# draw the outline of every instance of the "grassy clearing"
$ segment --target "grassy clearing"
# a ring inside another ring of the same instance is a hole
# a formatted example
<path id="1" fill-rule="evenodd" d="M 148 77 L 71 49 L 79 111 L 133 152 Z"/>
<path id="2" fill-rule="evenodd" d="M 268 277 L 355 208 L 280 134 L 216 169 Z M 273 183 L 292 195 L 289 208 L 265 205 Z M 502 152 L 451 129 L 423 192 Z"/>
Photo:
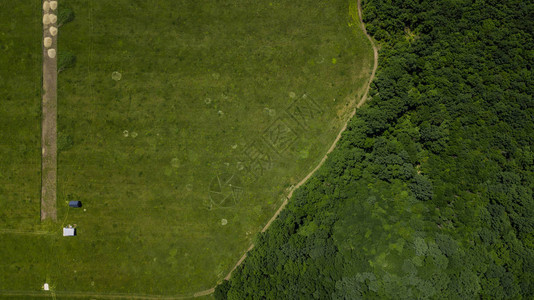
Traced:
<path id="1" fill-rule="evenodd" d="M 40 97 L 41 55 L 40 8 L 39 1 L 24 1 L 20 3 L 9 1 L 0 1 L 0 8 L 0 71 L 0 229 L 27 229 L 39 221 L 40 197 Z"/>
<path id="2" fill-rule="evenodd" d="M 129 1 L 90 1 L 72 0 L 67 2 L 76 15 L 75 20 L 60 29 L 59 50 L 76 54 L 76 66 L 62 72 L 59 77 L 59 141 L 58 219 L 78 226 L 78 237 L 70 239 L 56 237 L 43 240 L 43 244 L 12 253 L 0 247 L 2 257 L 9 254 L 11 265 L 26 267 L 31 259 L 34 273 L 50 279 L 59 291 L 75 291 L 156 294 L 189 294 L 211 287 L 225 276 L 280 204 L 287 188 L 294 184 L 315 166 L 329 147 L 341 127 L 350 97 L 358 97 L 367 80 L 372 62 L 372 52 L 363 34 L 349 27 L 348 2 L 340 0 L 326 3 L 314 1 Z M 43 280 L 12 274 L 0 278 L 0 289 L 38 289 Z M 83 209 L 67 209 L 65 200 L 83 200 Z M 31 238 L 16 236 L 8 243 L 29 244 Z"/>

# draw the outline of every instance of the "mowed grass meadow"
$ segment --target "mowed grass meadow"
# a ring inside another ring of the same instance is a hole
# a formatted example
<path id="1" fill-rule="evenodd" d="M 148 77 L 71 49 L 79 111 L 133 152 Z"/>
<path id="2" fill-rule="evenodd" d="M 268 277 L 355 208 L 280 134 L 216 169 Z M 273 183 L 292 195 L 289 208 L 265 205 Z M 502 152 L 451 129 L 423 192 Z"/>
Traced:
<path id="1" fill-rule="evenodd" d="M 59 2 L 59 9 L 67 7 L 75 13 L 75 20 L 59 28 L 58 52 L 76 55 L 76 66 L 61 71 L 58 81 L 58 223 L 50 226 L 52 235 L 0 234 L 0 291 L 38 291 L 46 280 L 59 292 L 189 295 L 212 287 L 226 276 L 282 202 L 290 187 L 299 181 L 317 165 L 333 141 L 363 91 L 372 67 L 372 50 L 363 33 L 350 17 L 348 0 L 302 1 L 201 0 L 197 1 L 70 0 Z M 20 74 L 29 79 L 29 88 L 7 85 L 0 93 L 14 93 L 32 103 L 23 106 L 15 101 L 0 103 L 2 117 L 12 118 L 16 113 L 37 122 L 18 134 L 2 142 L 2 170 L 22 168 L 38 180 L 28 181 L 22 174 L 2 178 L 2 208 L 9 209 L 10 214 L 33 217 L 38 223 L 39 171 L 39 68 Z M 37 10 L 25 3 L 26 10 L 8 8 L 10 19 L 6 15 L 0 22 L 40 22 L 40 1 Z M 61 236 L 61 225 L 76 224 L 78 236 L 68 239 Z M 36 33 L 26 27 L 2 39 L 16 40 L 15 35 L 39 36 L 40 26 L 34 26 Z M 36 44 L 11 55 L 35 56 L 40 54 L 39 37 Z M 16 196 L 24 191 L 33 202 L 23 205 Z M 68 200 L 82 200 L 83 208 L 67 208 Z M 22 144 L 28 153 L 21 157 Z M 35 171 L 24 165 L 36 164 Z M 10 64 L 2 57 L 2 66 Z M 16 224 L 2 221 L 0 225 Z"/>
<path id="2" fill-rule="evenodd" d="M 41 155 L 40 136 L 41 80 L 41 7 L 38 1 L 0 1 L 0 79 L 0 229 L 31 229 L 40 219 L 40 161 Z"/>

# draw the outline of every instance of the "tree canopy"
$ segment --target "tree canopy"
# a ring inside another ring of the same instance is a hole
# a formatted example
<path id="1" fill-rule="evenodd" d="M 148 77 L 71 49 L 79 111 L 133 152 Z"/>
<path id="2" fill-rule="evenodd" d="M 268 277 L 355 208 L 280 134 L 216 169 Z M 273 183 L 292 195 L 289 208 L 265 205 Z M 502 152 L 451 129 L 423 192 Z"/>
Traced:
<path id="1" fill-rule="evenodd" d="M 371 100 L 355 114 L 338 145 L 325 164 L 308 183 L 296 192 L 286 208 L 266 232 L 259 235 L 254 248 L 229 280 L 217 287 L 217 299 L 269 298 L 267 299 L 452 298 L 531 299 L 534 295 L 534 150 L 534 78 L 532 70 L 534 63 L 534 3 L 520 0 L 401 0 L 367 0 L 364 4 L 364 18 L 369 32 L 381 44 L 379 70 L 370 92 Z"/>

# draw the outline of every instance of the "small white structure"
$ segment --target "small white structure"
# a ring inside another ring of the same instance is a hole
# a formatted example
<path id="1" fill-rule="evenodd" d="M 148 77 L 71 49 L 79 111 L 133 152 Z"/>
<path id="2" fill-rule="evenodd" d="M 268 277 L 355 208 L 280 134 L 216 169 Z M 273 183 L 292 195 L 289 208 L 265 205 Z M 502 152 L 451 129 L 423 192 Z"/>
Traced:
<path id="1" fill-rule="evenodd" d="M 68 227 L 63 228 L 63 236 L 75 236 L 76 234 L 76 229 L 70 226 Z"/>
<path id="2" fill-rule="evenodd" d="M 45 291 L 49 291 L 49 284 L 48 283 L 44 283 L 43 288 Z"/>

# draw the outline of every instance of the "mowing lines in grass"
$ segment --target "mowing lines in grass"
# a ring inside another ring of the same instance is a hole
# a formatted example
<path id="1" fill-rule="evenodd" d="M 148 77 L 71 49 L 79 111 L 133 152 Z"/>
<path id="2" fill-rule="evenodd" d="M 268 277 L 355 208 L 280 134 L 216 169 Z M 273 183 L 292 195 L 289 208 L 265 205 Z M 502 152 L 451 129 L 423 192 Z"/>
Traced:
<path id="1" fill-rule="evenodd" d="M 223 173 L 214 177 L 211 182 L 210 185 L 209 195 L 212 206 L 219 208 L 235 206 L 243 193 L 243 188 L 240 180 L 236 174 Z"/>
<path id="2" fill-rule="evenodd" d="M 309 122 L 323 113 L 323 110 L 318 103 L 305 94 L 301 97 L 297 98 L 295 92 L 289 92 L 290 98 L 294 99 L 287 109 L 262 131 L 260 138 L 256 138 L 246 146 L 240 155 L 237 164 L 238 170 L 245 170 L 251 180 L 254 181 L 261 177 L 274 166 L 275 160 L 272 158 L 279 158 L 285 155 L 289 150 L 292 144 L 296 142 L 300 136 L 309 130 Z"/>
<path id="3" fill-rule="evenodd" d="M 315 101 L 305 94 L 301 98 L 294 101 L 291 105 L 287 110 L 287 111 L 291 116 L 299 125 L 305 129 L 308 129 L 309 121 L 319 116 L 324 112 L 319 105 Z"/>

